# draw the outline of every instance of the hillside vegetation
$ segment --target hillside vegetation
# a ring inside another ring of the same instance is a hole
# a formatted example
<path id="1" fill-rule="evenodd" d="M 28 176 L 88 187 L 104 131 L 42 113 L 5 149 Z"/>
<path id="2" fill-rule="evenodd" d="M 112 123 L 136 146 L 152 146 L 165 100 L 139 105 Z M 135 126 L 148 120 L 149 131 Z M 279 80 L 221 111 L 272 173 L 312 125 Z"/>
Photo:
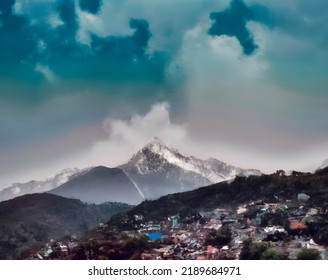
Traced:
<path id="1" fill-rule="evenodd" d="M 84 233 L 98 225 L 101 222 L 107 221 L 112 215 L 130 209 L 131 206 L 121 203 L 106 203 L 99 205 L 90 205 L 75 199 L 69 199 L 46 193 L 41 194 L 36 194 L 26 195 L 0 203 L 0 259 L 18 259 L 24 251 L 39 244 L 42 244 L 52 238 L 59 238 L 68 235 Z"/>

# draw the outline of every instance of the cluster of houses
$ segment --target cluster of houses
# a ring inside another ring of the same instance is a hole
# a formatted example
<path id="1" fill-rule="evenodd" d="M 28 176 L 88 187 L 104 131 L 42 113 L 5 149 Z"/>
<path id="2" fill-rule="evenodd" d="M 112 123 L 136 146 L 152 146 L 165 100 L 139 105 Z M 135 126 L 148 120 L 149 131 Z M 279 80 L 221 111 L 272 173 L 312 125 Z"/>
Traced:
<path id="1" fill-rule="evenodd" d="M 296 259 L 298 253 L 304 248 L 313 248 L 319 251 L 322 259 L 327 259 L 327 248 L 316 243 L 308 232 L 308 222 L 315 218 L 322 213 L 322 208 L 309 208 L 303 202 L 307 199 L 306 195 L 300 195 L 298 203 L 287 200 L 283 203 L 267 203 L 263 201 L 256 201 L 241 205 L 235 208 L 220 208 L 199 212 L 200 216 L 195 219 L 186 217 L 182 218 L 178 215 L 166 217 L 161 220 L 148 221 L 141 215 L 134 215 L 137 227 L 132 231 L 124 231 L 129 236 L 135 236 L 136 232 L 147 236 L 149 241 L 153 245 L 139 256 L 143 260 L 153 259 L 158 260 L 172 259 L 183 260 L 187 259 L 196 260 L 226 259 L 230 260 L 239 259 L 241 254 L 244 241 L 250 238 L 254 243 L 261 242 L 266 242 L 267 246 L 275 249 L 291 259 Z M 79 243 L 73 238 L 65 243 L 52 240 L 37 253 L 34 258 L 41 259 L 64 258 Z M 219 246 L 215 244 L 209 244 L 206 240 L 210 233 L 219 232 L 223 226 L 229 227 L 231 235 L 230 241 Z M 110 231 L 108 224 L 100 224 L 96 231 Z"/>
<path id="2" fill-rule="evenodd" d="M 70 254 L 71 250 L 76 247 L 78 243 L 77 242 L 73 234 L 73 238 L 66 242 L 57 241 L 54 239 L 50 239 L 50 241 L 43 246 L 35 253 L 31 254 L 30 259 L 40 260 L 44 260 L 59 259 L 64 258 Z"/>
<path id="3" fill-rule="evenodd" d="M 278 251 L 288 256 L 288 259 L 296 259 L 297 254 L 304 248 L 310 248 L 317 249 L 320 253 L 322 259 L 327 259 L 327 249 L 323 246 L 316 244 L 311 236 L 307 234 L 308 227 L 306 222 L 320 213 L 321 208 L 308 208 L 301 205 L 289 208 L 289 206 L 292 202 L 287 200 L 285 203 L 266 203 L 262 201 L 250 202 L 249 204 L 241 205 L 235 209 L 216 209 L 212 211 L 205 211 L 201 213 L 202 217 L 205 222 L 201 223 L 197 221 L 187 224 L 180 221 L 179 216 L 173 216 L 157 223 L 152 221 L 141 224 L 139 232 L 144 233 L 150 238 L 151 242 L 155 242 L 158 248 L 154 249 L 149 252 L 142 254 L 142 259 L 225 259 L 238 259 L 241 252 L 244 240 L 250 238 L 255 242 L 267 242 L 268 246 L 274 248 Z M 204 244 L 206 237 L 211 230 L 218 230 L 224 225 L 228 225 L 232 233 L 232 241 L 223 246 L 216 246 Z M 283 225 L 273 223 L 269 220 L 268 224 L 264 226 L 263 219 L 267 213 L 280 213 L 285 216 L 287 223 Z M 255 210 L 253 217 L 248 217 L 247 213 Z"/>

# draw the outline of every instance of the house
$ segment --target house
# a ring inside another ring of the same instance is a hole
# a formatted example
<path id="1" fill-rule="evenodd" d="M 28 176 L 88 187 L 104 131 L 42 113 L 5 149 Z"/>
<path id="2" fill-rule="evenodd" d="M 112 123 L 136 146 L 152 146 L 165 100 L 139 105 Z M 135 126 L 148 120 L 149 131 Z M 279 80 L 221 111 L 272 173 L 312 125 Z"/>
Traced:
<path id="1" fill-rule="evenodd" d="M 308 226 L 302 222 L 296 221 L 291 221 L 289 225 L 289 226 L 288 230 L 290 234 L 295 235 L 302 235 L 306 233 L 308 228 Z"/>

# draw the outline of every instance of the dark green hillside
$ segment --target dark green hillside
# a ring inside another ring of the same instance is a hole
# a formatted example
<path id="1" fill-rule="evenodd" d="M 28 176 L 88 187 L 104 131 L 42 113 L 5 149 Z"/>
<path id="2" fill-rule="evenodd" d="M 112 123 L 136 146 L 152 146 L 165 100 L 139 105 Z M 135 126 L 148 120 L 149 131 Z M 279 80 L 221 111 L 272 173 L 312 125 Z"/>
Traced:
<path id="1" fill-rule="evenodd" d="M 283 201 L 287 199 L 296 201 L 299 193 L 305 193 L 311 197 L 307 202 L 308 206 L 317 206 L 328 209 L 328 168 L 315 172 L 315 174 L 294 172 L 292 176 L 286 176 L 278 172 L 275 174 L 269 175 L 242 177 L 238 177 L 230 184 L 224 182 L 192 191 L 164 196 L 157 200 L 144 202 L 132 209 L 126 214 L 113 217 L 111 224 L 118 227 L 129 228 L 133 228 L 135 214 L 143 215 L 146 220 L 160 221 L 165 217 L 179 213 L 191 213 L 198 210 L 213 209 L 224 206 L 233 207 L 241 203 L 245 203 L 254 200 L 264 200 L 267 202 L 276 202 Z"/>
<path id="2" fill-rule="evenodd" d="M 130 205 L 119 203 L 106 203 L 99 205 L 89 205 L 78 200 L 74 199 L 70 199 L 50 194 L 45 193 L 41 194 L 36 194 L 26 195 L 0 203 L 0 259 L 17 259 L 21 253 L 33 246 L 38 244 L 42 244 L 52 238 L 58 238 L 75 233 L 79 234 L 91 229 L 100 223 L 106 221 L 114 214 L 130 209 Z"/>

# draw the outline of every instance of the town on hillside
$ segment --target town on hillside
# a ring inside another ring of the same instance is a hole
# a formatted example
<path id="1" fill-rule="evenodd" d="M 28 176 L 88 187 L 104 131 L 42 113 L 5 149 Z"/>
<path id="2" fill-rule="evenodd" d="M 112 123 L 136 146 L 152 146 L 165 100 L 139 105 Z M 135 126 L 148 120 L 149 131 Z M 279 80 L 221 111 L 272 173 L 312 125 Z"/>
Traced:
<path id="1" fill-rule="evenodd" d="M 268 203 L 261 200 L 239 205 L 233 208 L 219 208 L 212 210 L 180 216 L 179 214 L 152 221 L 146 221 L 143 215 L 134 215 L 132 220 L 121 220 L 122 225 L 127 222 L 131 228 L 127 230 L 120 230 L 108 224 L 101 224 L 92 232 L 80 239 L 75 236 L 62 241 L 53 240 L 40 248 L 31 251 L 27 258 L 32 259 L 130 259 L 153 260 L 228 260 L 251 259 L 276 259 L 280 260 L 297 259 L 327 259 L 326 234 L 315 234 L 319 223 L 326 210 L 319 207 L 313 208 L 306 206 L 306 202 L 310 197 L 304 193 L 299 193 L 297 201 L 287 200 L 283 203 Z"/>

